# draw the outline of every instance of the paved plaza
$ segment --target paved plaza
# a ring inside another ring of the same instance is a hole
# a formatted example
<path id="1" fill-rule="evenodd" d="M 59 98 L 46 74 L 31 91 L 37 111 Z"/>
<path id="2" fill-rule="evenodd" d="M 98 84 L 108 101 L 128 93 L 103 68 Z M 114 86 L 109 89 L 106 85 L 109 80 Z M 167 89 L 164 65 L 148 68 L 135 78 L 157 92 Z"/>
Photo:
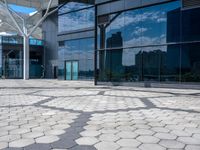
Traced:
<path id="1" fill-rule="evenodd" d="M 70 81 L 44 80 L 31 80 L 27 81 L 19 80 L 0 80 L 0 149 L 9 150 L 103 150 L 200 150 L 200 90 L 184 89 L 145 88 L 140 87 L 100 86 L 93 86 L 93 82 L 79 81 Z"/>

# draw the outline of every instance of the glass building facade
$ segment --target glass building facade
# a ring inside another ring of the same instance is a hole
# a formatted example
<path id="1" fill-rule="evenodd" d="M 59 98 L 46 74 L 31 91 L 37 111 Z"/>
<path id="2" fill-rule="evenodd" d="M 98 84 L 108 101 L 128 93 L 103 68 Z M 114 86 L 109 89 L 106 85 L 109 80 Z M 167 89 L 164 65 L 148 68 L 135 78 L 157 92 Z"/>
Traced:
<path id="1" fill-rule="evenodd" d="M 22 79 L 23 77 L 23 38 L 19 36 L 1 36 L 0 39 L 0 78 L 13 79 Z M 30 44 L 30 78 L 39 78 L 43 77 L 44 68 L 43 65 L 43 41 L 41 40 L 35 39 L 31 39 L 29 40 Z"/>
<path id="2" fill-rule="evenodd" d="M 200 20 L 198 19 L 200 15 L 200 8 L 186 9 L 182 9 L 182 5 L 180 0 L 174 0 L 174 1 L 152 5 L 140 8 L 135 8 L 107 14 L 97 16 L 97 40 L 96 61 L 97 65 L 96 76 L 98 82 L 138 82 L 142 81 L 161 82 L 200 82 Z M 112 9 L 114 5 L 110 4 L 110 9 Z"/>
<path id="3" fill-rule="evenodd" d="M 200 82 L 200 22 L 199 18 L 200 14 L 200 6 L 192 7 L 188 9 L 183 8 L 182 0 L 166 0 L 150 1 L 140 0 L 141 3 L 135 1 L 125 0 L 97 0 L 94 2 L 81 0 L 79 1 L 72 1 L 64 3 L 59 9 L 58 16 L 58 73 L 59 79 L 68 80 L 80 80 L 94 79 L 96 84 L 103 82 L 143 82 L 147 81 L 151 82 L 168 83 L 174 82 L 178 83 L 193 82 Z"/>
<path id="4" fill-rule="evenodd" d="M 65 4 L 59 9 L 58 24 L 58 37 L 62 40 L 59 40 L 58 57 L 59 61 L 58 68 L 58 75 L 59 79 L 70 80 L 79 80 L 77 79 L 85 80 L 89 80 L 94 79 L 94 27 L 95 17 L 94 6 L 88 2 L 86 3 L 70 2 Z"/>

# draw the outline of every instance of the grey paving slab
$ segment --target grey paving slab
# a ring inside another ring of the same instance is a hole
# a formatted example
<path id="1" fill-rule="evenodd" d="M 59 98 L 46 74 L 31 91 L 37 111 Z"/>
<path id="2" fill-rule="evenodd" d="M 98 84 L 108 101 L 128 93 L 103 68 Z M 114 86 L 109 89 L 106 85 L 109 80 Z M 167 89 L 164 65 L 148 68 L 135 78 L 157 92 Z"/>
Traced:
<path id="1" fill-rule="evenodd" d="M 200 96 L 196 93 L 200 93 L 200 90 L 184 89 L 180 90 L 176 89 L 152 88 L 122 87 L 110 87 L 100 86 L 94 87 L 92 82 L 86 81 L 76 81 L 68 82 L 52 80 L 29 80 L 27 83 L 22 80 L 0 80 L 0 149 L 11 150 L 185 150 L 200 150 Z"/>

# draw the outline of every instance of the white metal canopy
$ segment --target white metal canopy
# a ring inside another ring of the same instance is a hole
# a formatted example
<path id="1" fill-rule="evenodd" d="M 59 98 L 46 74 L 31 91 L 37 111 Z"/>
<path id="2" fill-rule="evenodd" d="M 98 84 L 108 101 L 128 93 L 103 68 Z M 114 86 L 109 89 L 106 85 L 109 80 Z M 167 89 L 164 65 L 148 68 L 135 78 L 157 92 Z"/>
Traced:
<path id="1" fill-rule="evenodd" d="M 24 67 L 23 72 L 24 72 L 23 76 L 24 80 L 28 80 L 29 78 L 29 38 L 30 36 L 38 38 L 42 38 L 42 34 L 40 26 L 42 22 L 46 19 L 46 17 L 56 11 L 57 11 L 58 0 L 0 0 L 0 32 L 9 32 L 13 33 L 15 32 L 22 36 L 23 36 L 24 40 Z M 31 14 L 28 14 L 21 12 L 22 13 L 16 12 L 9 6 L 12 4 L 16 6 L 22 6 L 31 8 L 36 11 Z M 52 8 L 54 9 L 50 11 L 51 7 Z"/>

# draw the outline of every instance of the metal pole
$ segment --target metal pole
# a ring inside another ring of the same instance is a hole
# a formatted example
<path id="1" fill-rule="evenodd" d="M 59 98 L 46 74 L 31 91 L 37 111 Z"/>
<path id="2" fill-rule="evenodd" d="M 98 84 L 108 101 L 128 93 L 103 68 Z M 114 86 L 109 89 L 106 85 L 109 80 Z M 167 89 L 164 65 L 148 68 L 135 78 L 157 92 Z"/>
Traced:
<path id="1" fill-rule="evenodd" d="M 23 36 L 23 46 L 24 44 L 23 50 L 24 54 L 23 61 L 24 62 L 23 65 L 23 78 L 24 80 L 28 80 L 29 78 L 29 58 L 30 60 L 29 55 L 30 55 L 29 52 L 29 37 L 25 36 Z"/>

